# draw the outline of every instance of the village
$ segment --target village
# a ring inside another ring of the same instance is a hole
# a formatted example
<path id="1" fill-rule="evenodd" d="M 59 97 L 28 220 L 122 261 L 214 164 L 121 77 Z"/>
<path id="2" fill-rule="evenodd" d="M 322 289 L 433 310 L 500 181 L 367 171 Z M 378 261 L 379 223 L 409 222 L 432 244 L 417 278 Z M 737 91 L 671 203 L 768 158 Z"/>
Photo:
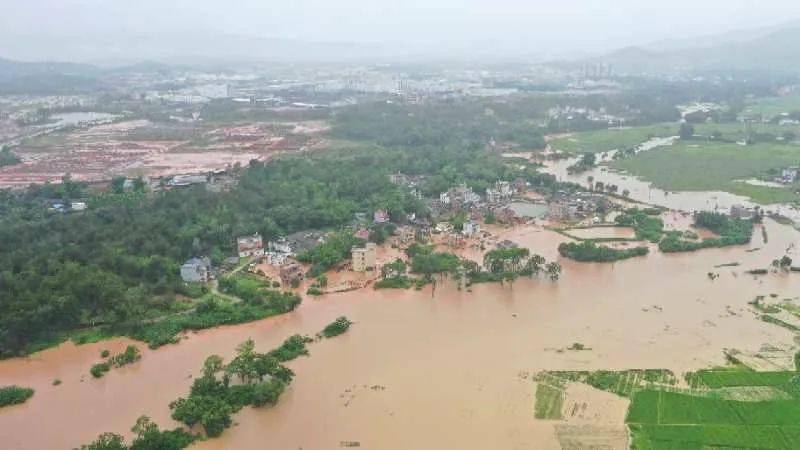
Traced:
<path id="1" fill-rule="evenodd" d="M 264 286 L 318 295 L 366 288 L 389 276 L 404 278 L 411 265 L 410 248 L 417 245 L 432 245 L 436 250 L 453 254 L 482 266 L 484 256 L 489 250 L 520 247 L 513 237 L 550 228 L 600 225 L 627 206 L 628 202 L 599 193 L 581 191 L 569 192 L 560 190 L 551 195 L 539 193 L 521 178 L 510 181 L 498 180 L 481 195 L 465 184 L 456 185 L 432 198 L 422 198 L 419 188 L 425 177 L 394 173 L 388 176 L 391 182 L 406 189 L 424 202 L 429 213 L 426 217 L 409 214 L 394 217 L 385 209 L 356 213 L 350 225 L 343 231 L 308 230 L 267 239 L 258 233 L 236 237 L 236 254 L 219 261 L 213 261 L 206 255 L 196 255 L 185 262 L 180 269 L 181 278 L 188 283 L 215 283 L 219 279 L 241 274 L 260 280 Z M 344 257 L 323 273 L 314 273 L 314 265 L 303 256 L 340 233 L 350 235 L 356 244 L 345 251 Z M 207 176 L 175 177 L 163 187 L 171 190 L 193 184 L 204 184 L 208 187 L 224 181 L 226 187 L 236 183 L 236 178 L 220 173 Z M 402 261 L 402 274 L 396 271 L 397 261 Z"/>

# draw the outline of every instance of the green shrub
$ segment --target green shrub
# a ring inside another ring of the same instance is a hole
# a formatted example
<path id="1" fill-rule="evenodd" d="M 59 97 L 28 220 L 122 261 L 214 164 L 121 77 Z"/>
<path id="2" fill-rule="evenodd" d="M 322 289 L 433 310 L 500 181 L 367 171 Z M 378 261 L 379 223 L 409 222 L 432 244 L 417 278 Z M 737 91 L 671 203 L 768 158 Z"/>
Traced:
<path id="1" fill-rule="evenodd" d="M 347 331 L 352 323 L 351 321 L 344 316 L 340 316 L 336 320 L 325 327 L 321 333 L 324 337 L 328 338 L 340 335 Z"/>
<path id="2" fill-rule="evenodd" d="M 645 256 L 650 250 L 646 247 L 636 247 L 628 249 L 616 249 L 604 246 L 600 246 L 590 241 L 584 241 L 579 243 L 571 242 L 566 242 L 559 245 L 558 250 L 561 255 L 578 261 L 587 262 L 608 262 L 620 260 L 638 256 Z"/>
<path id="3" fill-rule="evenodd" d="M 13 386 L 0 387 L 0 407 L 23 403 L 33 396 L 34 392 L 34 389 L 11 385 Z"/>
<path id="4" fill-rule="evenodd" d="M 91 375 L 95 378 L 100 378 L 106 374 L 110 370 L 111 366 L 108 362 L 102 362 L 93 365 L 90 370 Z"/>

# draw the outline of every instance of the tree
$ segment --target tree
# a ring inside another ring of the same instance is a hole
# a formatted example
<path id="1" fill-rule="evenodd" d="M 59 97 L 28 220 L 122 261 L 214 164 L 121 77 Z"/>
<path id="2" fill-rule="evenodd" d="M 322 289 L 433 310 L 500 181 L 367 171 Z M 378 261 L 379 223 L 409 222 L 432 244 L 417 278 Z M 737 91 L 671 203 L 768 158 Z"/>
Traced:
<path id="1" fill-rule="evenodd" d="M 551 262 L 546 265 L 545 270 L 549 278 L 553 281 L 558 280 L 562 271 L 561 265 L 556 262 Z"/>
<path id="2" fill-rule="evenodd" d="M 224 429 L 231 425 L 231 415 L 233 411 L 232 407 L 226 402 L 220 398 L 209 396 L 191 396 L 187 398 L 180 398 L 170 404 L 170 409 L 172 409 L 172 418 L 185 424 L 190 427 L 200 423 L 205 430 L 208 436 L 215 437 L 220 435 Z"/>
<path id="3" fill-rule="evenodd" d="M 227 373 L 235 375 L 239 377 L 241 382 L 248 383 L 259 376 L 257 362 L 258 355 L 254 350 L 255 343 L 252 339 L 248 339 L 237 347 L 237 356 L 230 362 L 226 368 Z"/>
<path id="4" fill-rule="evenodd" d="M 147 416 L 140 416 L 132 430 L 136 436 L 130 447 L 130 450 L 179 450 L 188 446 L 195 440 L 194 436 L 180 429 L 168 431 L 160 431 L 157 425 L 150 420 Z"/>
<path id="5" fill-rule="evenodd" d="M 695 130 L 692 124 L 686 123 L 681 123 L 679 130 L 679 137 L 683 140 L 688 140 L 693 138 Z"/>
<path id="6" fill-rule="evenodd" d="M 81 450 L 126 450 L 129 448 L 125 445 L 123 437 L 114 433 L 102 433 L 97 439 L 97 440 L 90 444 L 81 446 Z"/>
<path id="7" fill-rule="evenodd" d="M 259 407 L 268 404 L 275 404 L 282 393 L 285 389 L 286 386 L 282 380 L 276 378 L 253 386 L 252 395 L 252 405 Z"/>
<path id="8" fill-rule="evenodd" d="M 112 178 L 110 185 L 110 189 L 112 193 L 116 194 L 120 194 L 124 193 L 124 185 L 127 178 L 120 176 Z"/>
<path id="9" fill-rule="evenodd" d="M 386 264 L 381 267 L 381 275 L 383 279 L 390 278 L 397 278 L 405 275 L 407 270 L 407 264 L 401 259 L 397 258 L 396 260 L 390 263 Z"/>
<path id="10" fill-rule="evenodd" d="M 530 271 L 532 275 L 537 275 L 542 271 L 543 265 L 547 262 L 543 256 L 537 254 L 533 254 L 529 259 L 527 264 Z"/>

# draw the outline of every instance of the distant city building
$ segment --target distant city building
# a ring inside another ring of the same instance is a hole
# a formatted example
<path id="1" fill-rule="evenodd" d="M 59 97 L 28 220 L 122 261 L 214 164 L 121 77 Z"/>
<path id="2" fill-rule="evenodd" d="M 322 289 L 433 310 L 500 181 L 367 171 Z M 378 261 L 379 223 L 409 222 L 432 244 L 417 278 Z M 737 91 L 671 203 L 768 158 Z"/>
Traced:
<path id="1" fill-rule="evenodd" d="M 367 243 L 365 247 L 352 249 L 352 267 L 355 272 L 364 272 L 374 268 L 376 263 L 376 243 Z"/>
<path id="2" fill-rule="evenodd" d="M 186 282 L 207 282 L 209 278 L 210 264 L 210 259 L 203 257 L 205 258 L 192 258 L 187 261 L 181 266 L 180 271 L 181 277 Z"/>

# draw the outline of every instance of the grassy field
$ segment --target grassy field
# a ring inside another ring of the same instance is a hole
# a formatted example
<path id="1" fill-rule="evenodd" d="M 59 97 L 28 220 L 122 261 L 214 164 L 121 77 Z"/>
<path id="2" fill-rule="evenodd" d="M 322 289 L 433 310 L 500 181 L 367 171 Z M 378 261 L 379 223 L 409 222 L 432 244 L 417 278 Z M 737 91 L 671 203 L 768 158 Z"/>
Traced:
<path id="1" fill-rule="evenodd" d="M 794 400 L 744 401 L 723 400 L 654 390 L 644 390 L 635 394 L 626 420 L 631 428 L 635 449 L 694 449 L 717 448 L 792 449 L 800 439 L 800 403 Z"/>
<path id="2" fill-rule="evenodd" d="M 733 181 L 751 178 L 764 174 L 771 169 L 775 169 L 800 163 L 800 145 L 762 144 L 744 147 L 736 144 L 688 141 L 677 143 L 673 146 L 641 153 L 629 158 L 613 162 L 611 167 L 624 170 L 651 182 L 658 188 L 674 191 L 692 191 L 719 190 L 749 197 L 759 203 L 765 204 L 800 200 L 800 196 L 789 189 L 754 185 Z"/>
<path id="3" fill-rule="evenodd" d="M 693 387 L 704 387 L 713 389 L 729 387 L 756 386 L 766 386 L 779 387 L 784 385 L 793 377 L 798 375 L 798 372 L 789 371 L 767 372 L 758 372 L 747 370 L 712 370 L 702 370 L 690 373 L 686 375 L 687 382 Z"/>
<path id="4" fill-rule="evenodd" d="M 564 398 L 564 392 L 562 388 L 542 383 L 538 383 L 536 388 L 534 412 L 534 416 L 538 419 L 558 420 L 562 418 L 562 409 Z"/>
<path id="5" fill-rule="evenodd" d="M 759 115 L 765 118 L 771 118 L 784 113 L 788 113 L 794 111 L 800 111 L 800 95 L 795 94 L 782 97 L 768 97 L 758 98 L 744 109 L 741 115 L 744 117 L 754 117 Z"/>
<path id="6" fill-rule="evenodd" d="M 587 152 L 600 153 L 616 149 L 633 147 L 646 141 L 651 137 L 665 137 L 678 135 L 679 123 L 663 123 L 659 124 L 637 127 L 608 129 L 573 133 L 572 135 L 552 140 L 550 144 L 554 150 L 576 153 Z M 748 130 L 743 123 L 704 123 L 693 125 L 697 137 L 710 137 L 716 132 L 721 133 L 721 139 L 733 142 L 743 140 Z M 774 124 L 759 124 L 750 124 L 749 131 L 757 133 L 768 133 L 777 136 L 782 136 L 788 130 L 800 136 L 800 126 L 782 126 Z"/>
<path id="7" fill-rule="evenodd" d="M 691 393 L 680 393 L 649 389 L 635 392 L 626 418 L 631 430 L 633 442 L 632 448 L 643 450 L 670 450 L 722 448 L 727 449 L 795 449 L 800 441 L 800 401 L 791 395 L 797 395 L 794 378 L 798 376 L 798 372 L 783 371 L 775 372 L 760 372 L 731 368 L 699 370 L 685 376 L 691 387 L 702 389 Z"/>
<path id="8" fill-rule="evenodd" d="M 715 132 L 721 133 L 721 139 L 728 141 L 737 141 L 744 140 L 748 131 L 748 127 L 741 123 L 704 123 L 693 125 L 696 137 L 710 137 Z M 783 126 L 775 124 L 768 124 L 754 123 L 749 126 L 749 132 L 761 134 L 771 134 L 775 136 L 781 136 L 788 131 L 800 135 L 800 126 Z"/>
<path id="9" fill-rule="evenodd" d="M 585 152 L 600 153 L 620 148 L 633 147 L 647 141 L 651 137 L 665 137 L 678 135 L 679 124 L 660 124 L 647 126 L 579 132 L 566 137 L 555 139 L 549 143 L 554 150 L 576 153 Z"/>

